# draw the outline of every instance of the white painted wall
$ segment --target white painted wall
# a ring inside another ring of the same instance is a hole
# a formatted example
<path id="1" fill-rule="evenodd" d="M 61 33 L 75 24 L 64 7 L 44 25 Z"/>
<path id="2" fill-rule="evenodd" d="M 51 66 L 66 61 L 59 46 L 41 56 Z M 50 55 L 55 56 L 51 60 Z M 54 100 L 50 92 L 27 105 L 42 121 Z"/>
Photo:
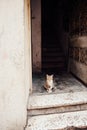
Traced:
<path id="1" fill-rule="evenodd" d="M 26 97 L 25 80 L 24 75 L 25 77 L 24 68 L 25 70 L 25 65 L 24 60 L 25 62 L 24 51 L 24 1 L 22 0 L 0 0 L 0 130 L 22 130 L 26 123 Z"/>

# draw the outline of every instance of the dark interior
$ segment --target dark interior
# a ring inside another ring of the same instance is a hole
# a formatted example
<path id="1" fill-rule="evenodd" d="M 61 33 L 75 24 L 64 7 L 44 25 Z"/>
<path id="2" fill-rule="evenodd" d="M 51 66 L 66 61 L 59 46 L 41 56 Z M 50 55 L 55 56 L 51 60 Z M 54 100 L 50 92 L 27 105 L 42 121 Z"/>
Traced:
<path id="1" fill-rule="evenodd" d="M 47 0 L 42 0 L 42 33 L 42 71 L 45 72 L 52 72 L 67 71 L 68 65 L 68 52 L 69 34 L 69 25 L 70 17 L 72 13 L 73 9 L 76 5 L 78 2 L 78 0 L 51 0 L 53 1 Z"/>

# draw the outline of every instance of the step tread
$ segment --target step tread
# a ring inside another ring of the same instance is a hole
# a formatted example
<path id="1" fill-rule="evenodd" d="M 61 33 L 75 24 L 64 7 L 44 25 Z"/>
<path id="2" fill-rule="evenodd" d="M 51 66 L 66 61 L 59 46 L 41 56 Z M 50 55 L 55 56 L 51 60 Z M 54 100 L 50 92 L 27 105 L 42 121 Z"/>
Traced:
<path id="1" fill-rule="evenodd" d="M 62 67 L 57 67 L 59 68 L 42 68 L 43 72 L 48 73 L 56 73 L 66 71 L 66 68 Z"/>
<path id="2" fill-rule="evenodd" d="M 51 52 L 49 51 L 54 52 L 62 52 L 60 48 L 54 47 L 50 47 L 52 48 L 44 48 L 42 49 L 44 53 L 45 52 Z"/>
<path id="3" fill-rule="evenodd" d="M 87 92 L 83 91 L 83 92 L 64 93 L 58 94 L 48 94 L 44 96 L 45 95 L 30 95 L 29 99 L 28 108 L 29 109 L 40 109 L 45 108 L 56 107 L 65 106 L 69 105 L 67 106 L 71 105 L 82 104 L 86 104 L 87 102 Z"/>
<path id="4" fill-rule="evenodd" d="M 63 56 L 64 58 L 64 55 L 63 54 L 58 52 L 59 53 L 43 53 L 45 54 L 41 56 L 45 57 L 49 56 L 50 58 L 51 56 L 55 58 L 55 56 L 58 57 Z"/>
<path id="5" fill-rule="evenodd" d="M 72 126 L 80 128 L 85 127 L 87 128 L 87 111 L 79 111 L 77 112 L 70 112 L 66 113 L 54 114 L 44 115 L 40 116 L 42 115 L 38 116 L 28 117 L 28 122 L 27 126 L 25 130 L 59 130 L 63 129 L 62 130 L 68 126 L 68 127 L 72 127 Z"/>
<path id="6" fill-rule="evenodd" d="M 61 57 L 49 58 L 51 57 L 47 58 L 47 57 L 42 59 L 44 60 L 41 62 L 65 62 L 65 59 L 62 57 Z"/>
<path id="7" fill-rule="evenodd" d="M 44 64 L 43 62 L 43 68 L 57 68 L 61 67 L 59 68 L 65 67 L 65 64 L 63 63 L 59 63 L 61 62 L 57 63 L 53 64 L 55 63 L 46 63 Z"/>

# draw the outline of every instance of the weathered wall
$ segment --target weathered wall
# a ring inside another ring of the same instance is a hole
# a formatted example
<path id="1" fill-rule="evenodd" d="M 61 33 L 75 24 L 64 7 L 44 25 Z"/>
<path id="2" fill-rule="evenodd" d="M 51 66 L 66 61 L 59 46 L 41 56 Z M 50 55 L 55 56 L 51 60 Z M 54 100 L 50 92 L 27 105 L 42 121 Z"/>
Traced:
<path id="1" fill-rule="evenodd" d="M 16 1 L 10 0 L 0 0 L 0 130 L 22 130 L 26 123 L 26 95 L 25 90 L 26 92 L 24 81 L 24 39 L 24 1 L 22 0 L 14 0 Z"/>
<path id="2" fill-rule="evenodd" d="M 70 43 L 70 62 L 69 60 L 70 71 L 80 79 L 86 84 L 87 84 L 87 37 L 85 36 L 82 37 L 74 38 L 71 40 L 70 41 L 71 45 Z"/>
<path id="3" fill-rule="evenodd" d="M 69 59 L 69 63 L 70 71 L 73 73 L 86 84 L 87 84 L 87 1 L 85 0 L 81 1 L 80 1 L 78 6 L 75 9 L 72 14 L 73 14 L 72 17 L 70 24 L 70 42 L 69 55 L 70 55 Z"/>
<path id="4" fill-rule="evenodd" d="M 35 0 L 37 1 L 33 0 L 31 1 L 32 9 L 32 50 L 33 54 L 32 52 L 33 58 L 33 72 L 40 72 L 41 70 L 41 0 Z"/>

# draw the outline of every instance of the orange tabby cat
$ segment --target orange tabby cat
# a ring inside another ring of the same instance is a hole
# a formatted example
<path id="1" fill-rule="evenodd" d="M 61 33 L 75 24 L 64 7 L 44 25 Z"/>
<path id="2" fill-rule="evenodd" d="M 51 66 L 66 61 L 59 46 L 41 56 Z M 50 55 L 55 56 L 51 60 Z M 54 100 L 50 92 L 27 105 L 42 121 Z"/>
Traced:
<path id="1" fill-rule="evenodd" d="M 54 75 L 48 75 L 47 73 L 46 77 L 46 81 L 44 85 L 44 86 L 49 94 L 50 92 L 51 94 L 53 87 L 54 89 L 53 76 Z"/>

